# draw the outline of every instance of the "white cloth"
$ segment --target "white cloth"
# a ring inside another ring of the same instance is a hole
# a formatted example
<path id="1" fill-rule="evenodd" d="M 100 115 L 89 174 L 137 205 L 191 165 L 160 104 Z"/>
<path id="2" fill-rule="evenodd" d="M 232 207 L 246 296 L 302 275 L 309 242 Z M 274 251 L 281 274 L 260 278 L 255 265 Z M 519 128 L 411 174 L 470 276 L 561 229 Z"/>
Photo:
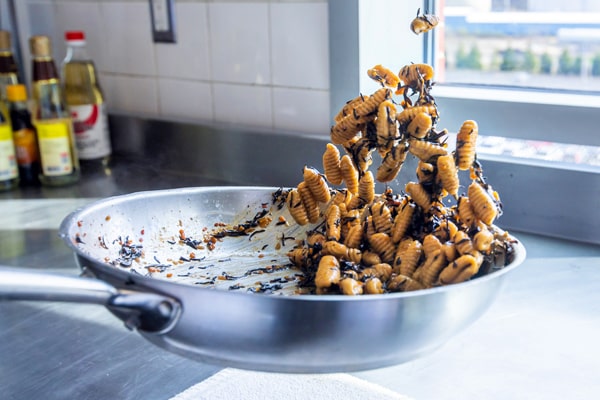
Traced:
<path id="1" fill-rule="evenodd" d="M 302 400 L 306 399 L 347 400 L 410 400 L 410 398 L 383 387 L 348 374 L 339 373 L 331 374 L 289 374 L 257 372 L 226 368 L 175 396 L 170 400 L 228 400 L 232 399 L 249 400 Z"/>

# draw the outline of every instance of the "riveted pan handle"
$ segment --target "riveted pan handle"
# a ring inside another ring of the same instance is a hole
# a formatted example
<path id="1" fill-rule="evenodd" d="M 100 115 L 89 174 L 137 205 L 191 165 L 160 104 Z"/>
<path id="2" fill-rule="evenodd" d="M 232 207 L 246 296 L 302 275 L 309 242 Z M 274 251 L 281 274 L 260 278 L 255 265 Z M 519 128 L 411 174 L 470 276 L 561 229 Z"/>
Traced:
<path id="1" fill-rule="evenodd" d="M 38 270 L 0 266 L 0 300 L 58 301 L 104 305 L 121 318 L 129 329 L 136 329 L 150 333 L 163 334 L 169 331 L 173 327 L 181 312 L 181 305 L 174 299 L 153 293 L 126 291 L 120 291 L 108 283 L 95 279 L 68 275 Z"/>

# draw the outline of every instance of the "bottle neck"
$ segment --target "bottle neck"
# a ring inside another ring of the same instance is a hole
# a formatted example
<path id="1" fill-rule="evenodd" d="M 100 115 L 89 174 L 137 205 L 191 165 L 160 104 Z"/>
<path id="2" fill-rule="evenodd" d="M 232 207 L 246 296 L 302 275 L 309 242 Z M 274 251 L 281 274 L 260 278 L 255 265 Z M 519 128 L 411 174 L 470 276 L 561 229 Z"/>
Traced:
<path id="1" fill-rule="evenodd" d="M 86 42 L 78 42 L 74 43 L 67 43 L 67 51 L 66 56 L 64 62 L 77 61 L 88 61 L 90 60 L 85 43 Z"/>
<path id="2" fill-rule="evenodd" d="M 17 74 L 18 70 L 12 51 L 4 49 L 0 49 L 0 74 Z"/>
<path id="3" fill-rule="evenodd" d="M 38 81 L 55 79 L 59 79 L 59 75 L 54 61 L 52 57 L 46 56 L 34 56 L 32 62 L 32 79 L 34 82 Z"/>

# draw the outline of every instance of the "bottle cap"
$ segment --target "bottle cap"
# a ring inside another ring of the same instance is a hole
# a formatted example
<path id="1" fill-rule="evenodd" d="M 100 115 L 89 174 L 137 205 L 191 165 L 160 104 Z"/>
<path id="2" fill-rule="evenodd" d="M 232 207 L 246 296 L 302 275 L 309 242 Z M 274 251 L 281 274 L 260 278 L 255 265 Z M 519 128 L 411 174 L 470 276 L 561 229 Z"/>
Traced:
<path id="1" fill-rule="evenodd" d="M 3 50 L 7 49 L 11 49 L 11 33 L 8 31 L 4 30 L 0 30 L 0 49 Z"/>
<path id="2" fill-rule="evenodd" d="M 23 84 L 16 84 L 12 85 L 8 85 L 6 89 L 7 97 L 8 100 L 13 102 L 18 101 L 26 101 L 27 99 L 27 95 L 26 86 Z"/>
<path id="3" fill-rule="evenodd" d="M 83 31 L 66 31 L 65 33 L 65 37 L 66 41 L 85 41 L 85 35 Z"/>
<path id="4" fill-rule="evenodd" d="M 29 41 L 30 46 L 30 50 L 33 56 L 47 57 L 51 56 L 51 44 L 49 36 L 36 35 L 31 37 Z"/>

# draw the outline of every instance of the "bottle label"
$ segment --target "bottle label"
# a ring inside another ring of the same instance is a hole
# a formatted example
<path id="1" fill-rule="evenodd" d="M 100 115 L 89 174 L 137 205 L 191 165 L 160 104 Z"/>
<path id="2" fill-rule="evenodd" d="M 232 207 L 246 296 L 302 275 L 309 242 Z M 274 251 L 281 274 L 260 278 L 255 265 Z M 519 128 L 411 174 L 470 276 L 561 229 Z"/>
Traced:
<path id="1" fill-rule="evenodd" d="M 106 110 L 104 104 L 90 104 L 84 105 L 68 106 L 73 120 L 76 142 L 79 158 L 84 160 L 95 159 L 107 156 L 111 153 L 111 147 Z"/>
<path id="2" fill-rule="evenodd" d="M 27 128 L 25 128 L 14 132 L 14 140 L 18 165 L 23 166 L 28 166 L 40 160 L 39 157 L 38 146 L 36 140 L 36 134 L 34 130 Z"/>
<path id="3" fill-rule="evenodd" d="M 37 121 L 35 125 L 38 133 L 39 144 L 43 174 L 47 176 L 54 176 L 67 175 L 73 172 L 72 154 L 71 154 L 68 121 L 58 119 L 51 121 Z"/>
<path id="4" fill-rule="evenodd" d="M 0 182 L 18 177 L 18 171 L 14 143 L 12 137 L 12 129 L 6 124 L 0 125 Z"/>

